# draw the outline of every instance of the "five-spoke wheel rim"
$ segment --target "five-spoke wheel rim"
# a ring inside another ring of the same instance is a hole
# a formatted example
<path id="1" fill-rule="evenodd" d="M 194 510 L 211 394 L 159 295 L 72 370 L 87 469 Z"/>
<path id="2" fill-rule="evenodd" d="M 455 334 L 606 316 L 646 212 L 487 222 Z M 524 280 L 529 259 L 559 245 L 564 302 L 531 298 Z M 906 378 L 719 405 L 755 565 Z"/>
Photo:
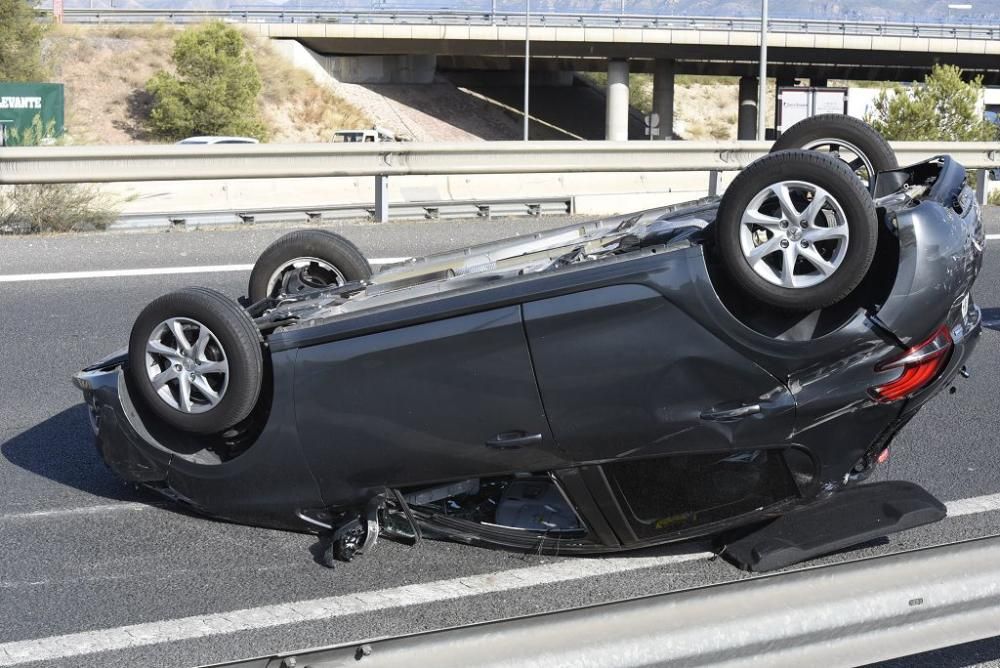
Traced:
<path id="1" fill-rule="evenodd" d="M 846 216 L 842 207 L 835 197 L 815 184 L 802 181 L 783 181 L 764 188 L 754 196 L 742 214 L 740 229 L 740 244 L 744 257 L 754 272 L 769 283 L 786 288 L 808 288 L 818 285 L 834 274 L 843 262 L 849 243 L 849 231 Z"/>
<path id="2" fill-rule="evenodd" d="M 266 293 L 268 297 L 276 297 L 282 294 L 293 294 L 313 290 L 318 290 L 326 287 L 344 285 L 347 281 L 341 271 L 328 262 L 314 257 L 300 257 L 288 261 L 279 266 L 271 275 L 268 281 Z"/>
<path id="3" fill-rule="evenodd" d="M 165 320 L 154 328 L 147 341 L 145 358 L 148 378 L 159 398 L 174 409 L 191 414 L 202 413 L 216 407 L 225 395 L 229 379 L 229 367 L 225 352 L 216 335 L 202 323 L 189 318 L 178 317 Z"/>
<path id="4" fill-rule="evenodd" d="M 871 193 L 873 189 L 873 180 L 876 172 L 870 159 L 862 150 L 852 143 L 842 139 L 822 138 L 809 142 L 801 148 L 805 150 L 824 152 L 843 161 L 865 185 Z"/>

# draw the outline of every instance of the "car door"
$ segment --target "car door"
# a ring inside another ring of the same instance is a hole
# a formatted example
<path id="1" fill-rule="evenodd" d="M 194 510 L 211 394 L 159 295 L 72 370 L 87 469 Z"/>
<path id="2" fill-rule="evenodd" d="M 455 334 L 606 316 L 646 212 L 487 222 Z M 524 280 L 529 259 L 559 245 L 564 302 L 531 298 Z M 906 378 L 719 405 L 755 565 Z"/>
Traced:
<path id="1" fill-rule="evenodd" d="M 519 471 L 543 471 L 565 465 L 565 460 L 557 451 L 543 411 L 530 360 L 519 306 L 514 305 L 311 346 L 297 351 L 295 386 L 296 411 L 300 439 L 328 503 L 334 505 L 357 497 L 359 493 L 384 486 L 400 487 Z"/>
<path id="2" fill-rule="evenodd" d="M 769 373 L 716 338 L 654 288 L 640 284 L 621 284 L 525 303 L 524 320 L 541 395 L 556 442 L 574 463 L 598 462 L 629 457 L 659 457 L 671 454 L 727 451 L 780 444 L 787 439 L 794 421 L 794 403 L 786 387 Z"/>

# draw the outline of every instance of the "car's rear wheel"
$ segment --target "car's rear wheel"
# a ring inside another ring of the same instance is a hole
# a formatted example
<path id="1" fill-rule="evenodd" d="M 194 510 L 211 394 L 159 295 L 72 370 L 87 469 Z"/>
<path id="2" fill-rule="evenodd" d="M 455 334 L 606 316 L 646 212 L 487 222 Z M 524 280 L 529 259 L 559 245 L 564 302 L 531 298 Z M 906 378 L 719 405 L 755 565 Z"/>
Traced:
<path id="1" fill-rule="evenodd" d="M 875 177 L 879 172 L 897 169 L 898 164 L 894 151 L 884 137 L 866 123 L 850 116 L 838 114 L 822 114 L 805 119 L 794 125 L 782 134 L 772 146 L 771 153 L 793 149 L 810 150 L 829 154 L 845 163 L 870 192 L 874 192 Z"/>
<path id="2" fill-rule="evenodd" d="M 252 319 L 239 305 L 220 293 L 206 288 L 188 288 L 159 297 L 143 309 L 133 326 L 129 344 L 129 362 L 131 378 L 146 406 L 166 423 L 181 430 L 198 433 L 218 433 L 236 424 L 249 415 L 259 396 L 263 374 L 263 362 L 259 333 Z"/>
<path id="3" fill-rule="evenodd" d="M 843 299 L 861 282 L 871 265 L 877 241 L 877 220 L 873 203 L 865 188 L 848 166 L 833 157 L 808 151 L 787 151 L 768 155 L 750 165 L 734 179 L 721 201 L 715 225 L 716 244 L 725 270 L 743 291 L 762 302 L 782 309 L 806 311 L 827 307 Z"/>
<path id="4" fill-rule="evenodd" d="M 258 259 L 252 271 L 248 288 L 248 295 L 251 302 L 288 295 L 295 295 L 370 278 L 372 273 L 369 264 L 357 247 L 344 237 L 324 230 L 301 230 L 284 235 L 267 247 Z"/>

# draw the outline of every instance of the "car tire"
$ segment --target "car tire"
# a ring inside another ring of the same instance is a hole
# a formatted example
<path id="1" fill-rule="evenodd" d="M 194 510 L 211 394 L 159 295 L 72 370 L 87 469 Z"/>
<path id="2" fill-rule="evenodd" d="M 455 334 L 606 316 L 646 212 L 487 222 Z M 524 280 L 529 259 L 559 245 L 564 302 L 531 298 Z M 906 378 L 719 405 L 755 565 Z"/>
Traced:
<path id="1" fill-rule="evenodd" d="M 870 194 L 874 192 L 875 181 L 873 176 L 880 172 L 898 169 L 897 158 L 890 144 L 870 125 L 858 119 L 843 114 L 822 114 L 805 119 L 794 125 L 782 134 L 772 146 L 771 153 L 795 149 L 830 153 L 844 161 L 866 186 Z"/>
<path id="2" fill-rule="evenodd" d="M 277 297 L 282 294 L 298 294 L 335 285 L 365 280 L 371 277 L 372 271 L 366 259 L 353 243 L 341 236 L 324 230 L 301 230 L 284 235 L 267 247 L 257 260 L 251 273 L 248 289 L 249 302 L 254 303 L 269 297 Z"/>
<path id="3" fill-rule="evenodd" d="M 159 297 L 144 308 L 133 325 L 129 343 L 129 369 L 133 385 L 147 407 L 168 425 L 183 431 L 204 434 L 220 433 L 247 418 L 257 402 L 263 377 L 263 357 L 259 332 L 253 321 L 244 309 L 224 295 L 211 289 L 194 287 L 184 289 Z M 185 340 L 182 344 L 177 337 L 178 329 Z"/>
<path id="4" fill-rule="evenodd" d="M 795 150 L 770 154 L 752 163 L 733 180 L 722 198 L 715 223 L 715 244 L 726 272 L 745 293 L 768 305 L 786 310 L 809 311 L 827 307 L 843 299 L 862 281 L 872 262 L 878 235 L 876 212 L 871 198 L 863 185 L 844 162 L 822 153 Z"/>

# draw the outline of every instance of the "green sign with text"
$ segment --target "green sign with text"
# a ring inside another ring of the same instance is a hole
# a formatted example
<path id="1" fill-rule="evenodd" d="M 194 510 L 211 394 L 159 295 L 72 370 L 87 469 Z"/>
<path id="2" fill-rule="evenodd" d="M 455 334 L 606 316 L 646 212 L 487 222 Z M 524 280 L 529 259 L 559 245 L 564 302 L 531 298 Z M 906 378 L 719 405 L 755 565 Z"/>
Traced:
<path id="1" fill-rule="evenodd" d="M 64 84 L 36 83 L 14 83 L 0 82 L 0 145 L 22 145 L 26 138 L 33 138 L 32 143 L 39 143 L 43 140 L 60 137 L 64 131 Z M 40 127 L 42 137 L 38 136 Z"/>

